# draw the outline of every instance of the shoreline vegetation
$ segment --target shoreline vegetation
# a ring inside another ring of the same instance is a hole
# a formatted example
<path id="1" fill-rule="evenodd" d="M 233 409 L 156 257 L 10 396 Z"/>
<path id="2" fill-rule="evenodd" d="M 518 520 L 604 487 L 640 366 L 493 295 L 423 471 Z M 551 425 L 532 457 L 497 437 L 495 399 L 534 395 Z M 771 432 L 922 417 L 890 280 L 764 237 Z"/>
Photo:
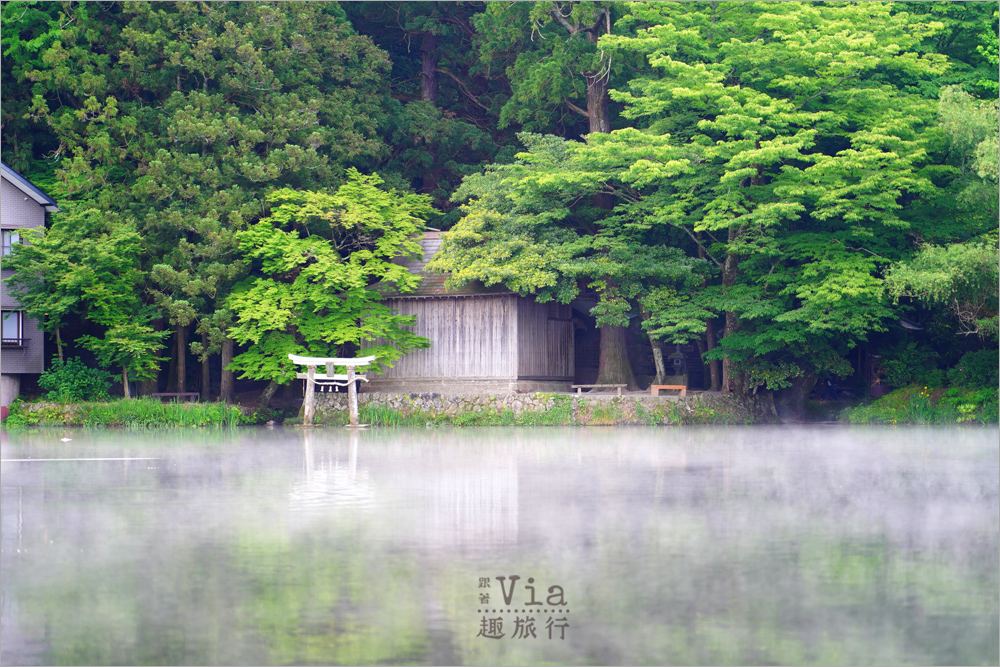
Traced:
<path id="1" fill-rule="evenodd" d="M 603 400 L 574 399 L 567 395 L 553 394 L 548 409 L 516 411 L 500 405 L 446 414 L 415 405 L 409 409 L 398 409 L 376 404 L 360 406 L 361 422 L 377 427 L 449 426 L 478 426 L 723 425 L 751 425 L 775 420 L 752 419 L 720 404 L 661 402 L 651 407 L 640 402 L 607 397 Z M 111 401 L 64 403 L 15 401 L 3 425 L 8 430 L 37 426 L 73 426 L 127 428 L 187 427 L 231 427 L 283 421 L 278 411 L 214 403 L 166 403 L 149 397 Z M 806 407 L 807 420 L 793 423 L 837 423 L 855 425 L 916 425 L 925 424 L 978 426 L 998 423 L 998 390 L 994 388 L 946 388 L 911 385 L 874 400 L 842 408 L 838 402 L 808 401 Z M 348 420 L 346 410 L 324 410 L 317 415 L 317 427 L 335 427 L 345 425 Z M 283 419 L 285 425 L 301 425 L 300 415 Z"/>
<path id="2" fill-rule="evenodd" d="M 270 417 L 267 411 L 251 410 L 218 402 L 200 403 L 163 402 L 154 398 L 142 397 L 107 401 L 60 403 L 15 401 L 10 407 L 10 412 L 4 422 L 4 427 L 11 429 L 35 426 L 74 426 L 136 428 L 226 426 L 247 425 L 261 423 Z"/>

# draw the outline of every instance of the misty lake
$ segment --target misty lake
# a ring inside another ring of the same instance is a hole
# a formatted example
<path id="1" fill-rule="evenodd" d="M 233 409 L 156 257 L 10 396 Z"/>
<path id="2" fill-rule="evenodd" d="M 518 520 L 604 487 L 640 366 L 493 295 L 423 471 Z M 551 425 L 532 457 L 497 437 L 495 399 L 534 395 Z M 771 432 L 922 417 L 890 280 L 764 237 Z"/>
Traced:
<path id="1" fill-rule="evenodd" d="M 282 427 L 148 432 L 59 429 L 3 433 L 0 662 L 12 664 L 998 664 L 999 512 L 998 429 L 815 427 L 767 427 L 303 430 Z"/>

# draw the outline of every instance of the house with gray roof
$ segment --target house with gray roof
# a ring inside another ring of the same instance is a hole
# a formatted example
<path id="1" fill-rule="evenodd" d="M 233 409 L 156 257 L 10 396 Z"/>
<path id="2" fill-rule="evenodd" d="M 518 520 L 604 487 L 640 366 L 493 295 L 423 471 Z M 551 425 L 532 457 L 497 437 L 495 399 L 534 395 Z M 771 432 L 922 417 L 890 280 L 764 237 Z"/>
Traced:
<path id="1" fill-rule="evenodd" d="M 2 241 L 0 248 L 0 309 L 2 316 L 2 341 L 0 345 L 0 405 L 7 406 L 19 395 L 22 376 L 41 373 L 44 369 L 44 337 L 38 321 L 26 316 L 16 297 L 10 294 L 8 280 L 14 272 L 3 265 L 15 246 L 22 241 L 23 229 L 44 227 L 46 213 L 59 211 L 56 202 L 43 191 L 5 164 L 0 163 L 0 234 Z"/>

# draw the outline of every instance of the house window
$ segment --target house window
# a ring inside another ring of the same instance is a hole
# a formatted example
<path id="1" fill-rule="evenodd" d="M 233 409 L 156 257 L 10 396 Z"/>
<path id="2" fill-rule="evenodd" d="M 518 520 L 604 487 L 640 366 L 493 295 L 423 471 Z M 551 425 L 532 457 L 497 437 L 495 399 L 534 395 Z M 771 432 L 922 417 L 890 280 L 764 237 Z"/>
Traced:
<path id="1" fill-rule="evenodd" d="M 20 235 L 19 230 L 9 229 L 4 229 L 2 232 L 2 244 L 0 254 L 5 257 L 10 255 L 14 244 L 20 243 Z"/>
<path id="2" fill-rule="evenodd" d="M 21 311 L 2 311 L 2 346 L 20 346 L 24 344 L 23 333 L 23 319 Z"/>

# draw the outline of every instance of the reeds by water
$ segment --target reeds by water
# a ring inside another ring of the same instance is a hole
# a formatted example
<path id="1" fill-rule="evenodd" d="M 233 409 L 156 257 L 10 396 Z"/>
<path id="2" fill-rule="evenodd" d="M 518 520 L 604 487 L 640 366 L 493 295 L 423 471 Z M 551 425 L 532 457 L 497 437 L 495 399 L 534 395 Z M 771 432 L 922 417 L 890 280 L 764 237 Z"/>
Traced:
<path id="1" fill-rule="evenodd" d="M 5 424 L 9 427 L 39 425 L 101 426 L 130 428 L 224 426 L 235 426 L 242 423 L 250 423 L 252 419 L 244 416 L 239 408 L 221 403 L 184 403 L 176 402 L 164 403 L 152 396 L 114 401 L 70 404 L 45 404 L 37 406 L 15 403 Z"/>

